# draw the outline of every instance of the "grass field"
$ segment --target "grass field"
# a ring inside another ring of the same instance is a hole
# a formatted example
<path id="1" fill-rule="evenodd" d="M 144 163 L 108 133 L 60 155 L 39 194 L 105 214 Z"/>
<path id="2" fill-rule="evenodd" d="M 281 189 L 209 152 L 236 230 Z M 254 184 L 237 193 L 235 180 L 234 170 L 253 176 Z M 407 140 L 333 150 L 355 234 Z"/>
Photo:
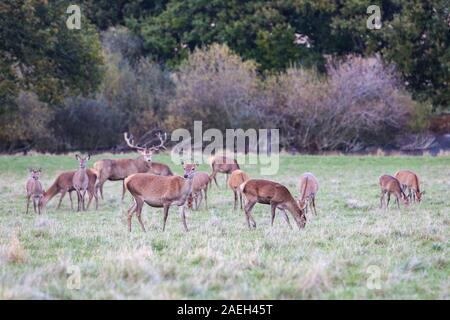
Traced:
<path id="1" fill-rule="evenodd" d="M 60 171 L 77 168 L 77 161 L 71 156 L 34 155 L 30 156 L 0 156 L 0 299 L 128 299 L 181 298 L 204 299 L 394 299 L 448 299 L 450 284 L 449 243 L 450 179 L 450 157 L 300 156 L 282 155 L 279 175 L 268 178 L 286 184 L 294 195 L 298 196 L 297 183 L 301 173 L 311 170 L 317 177 L 321 186 L 317 197 L 318 216 L 309 215 L 305 230 L 290 230 L 280 216 L 276 218 L 274 228 L 270 227 L 270 206 L 256 205 L 252 213 L 259 227 L 253 231 L 248 230 L 243 212 L 232 210 L 232 192 L 224 186 L 224 175 L 219 176 L 220 190 L 214 186 L 209 194 L 210 209 L 190 212 L 186 220 L 191 231 L 184 233 L 177 207 L 170 210 L 166 231 L 162 232 L 162 210 L 144 206 L 144 222 L 148 230 L 144 234 L 134 218 L 132 234 L 128 233 L 126 225 L 126 211 L 131 201 L 129 194 L 123 204 L 120 200 L 121 182 L 105 183 L 105 201 L 100 203 L 100 211 L 71 212 L 67 195 L 60 210 L 56 211 L 57 198 L 52 199 L 44 215 L 25 214 L 25 184 L 30 166 L 43 167 L 42 182 L 47 189 Z M 379 194 L 378 177 L 385 173 L 393 174 L 399 168 L 409 168 L 419 173 L 425 193 L 423 203 L 399 210 L 393 205 L 389 211 L 379 210 Z M 259 172 L 255 166 L 242 166 L 253 177 L 257 177 Z M 168 155 L 158 155 L 154 160 L 169 163 Z M 95 156 L 90 165 L 96 160 L 113 156 L 106 154 Z M 80 273 L 80 289 L 75 289 L 78 269 Z M 170 165 L 177 173 L 181 173 L 181 166 Z M 204 164 L 200 169 L 210 171 Z"/>

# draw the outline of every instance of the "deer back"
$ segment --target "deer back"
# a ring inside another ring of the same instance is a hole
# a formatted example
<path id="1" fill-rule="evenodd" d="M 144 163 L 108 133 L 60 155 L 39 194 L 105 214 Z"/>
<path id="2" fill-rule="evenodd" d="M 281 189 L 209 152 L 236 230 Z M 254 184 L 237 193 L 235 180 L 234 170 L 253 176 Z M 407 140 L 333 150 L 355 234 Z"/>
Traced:
<path id="1" fill-rule="evenodd" d="M 230 177 L 229 182 L 229 186 L 231 189 L 235 190 L 243 183 L 249 179 L 249 176 L 243 171 L 238 169 L 238 170 L 233 171 Z"/>
<path id="2" fill-rule="evenodd" d="M 414 189 L 415 190 L 420 191 L 419 184 L 418 176 L 413 172 L 409 170 L 400 170 L 395 174 L 395 178 L 403 185 L 405 185 Z"/>
<path id="3" fill-rule="evenodd" d="M 304 173 L 300 179 L 299 188 L 301 199 L 299 200 L 303 201 L 312 195 L 315 195 L 318 191 L 318 182 L 314 175 L 311 173 Z"/>
<path id="4" fill-rule="evenodd" d="M 173 174 L 169 166 L 165 164 L 151 161 L 153 162 L 148 166 L 148 168 L 147 172 L 150 173 L 157 175 L 166 176 L 172 176 Z"/>

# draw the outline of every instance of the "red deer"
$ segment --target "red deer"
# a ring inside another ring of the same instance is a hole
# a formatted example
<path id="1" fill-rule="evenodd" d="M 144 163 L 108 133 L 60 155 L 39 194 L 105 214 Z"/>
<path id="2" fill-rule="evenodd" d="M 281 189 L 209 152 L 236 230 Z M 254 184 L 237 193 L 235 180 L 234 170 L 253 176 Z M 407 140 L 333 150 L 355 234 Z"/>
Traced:
<path id="1" fill-rule="evenodd" d="M 163 225 L 163 232 L 165 228 L 170 206 L 175 205 L 179 206 L 182 221 L 185 231 L 188 231 L 185 215 L 185 202 L 192 191 L 193 179 L 196 172 L 196 164 L 183 164 L 184 172 L 183 177 L 179 176 L 159 176 L 147 173 L 140 173 L 134 174 L 126 178 L 124 183 L 125 189 L 129 191 L 134 198 L 134 202 L 128 211 L 128 229 L 131 233 L 131 221 L 133 213 L 135 213 L 143 231 L 145 232 L 145 228 L 141 216 L 144 203 L 156 208 L 163 208 L 164 212 Z"/>
<path id="2" fill-rule="evenodd" d="M 420 203 L 422 196 L 425 192 L 421 192 L 420 189 L 418 176 L 413 172 L 409 170 L 400 170 L 395 174 L 395 178 L 399 181 L 402 186 L 403 190 L 407 192 L 409 201 L 416 201 Z"/>
<path id="3" fill-rule="evenodd" d="M 251 211 L 256 203 L 266 204 L 271 206 L 271 225 L 273 226 L 275 216 L 275 212 L 277 208 L 281 210 L 286 221 L 290 228 L 292 228 L 285 210 L 288 210 L 294 218 L 294 219 L 300 231 L 306 224 L 306 217 L 304 211 L 299 206 L 287 188 L 281 184 L 272 181 L 260 179 L 249 179 L 240 186 L 241 191 L 243 194 L 246 201 L 244 209 L 246 216 L 248 227 L 251 228 L 251 222 L 254 229 L 256 227 L 256 223 L 251 215 Z"/>
<path id="4" fill-rule="evenodd" d="M 142 155 L 135 159 L 107 159 L 98 161 L 94 163 L 94 168 L 98 175 L 98 181 L 96 186 L 96 190 L 99 190 L 101 198 L 103 199 L 103 186 L 106 181 L 117 181 L 122 180 L 131 175 L 137 173 L 145 173 L 150 172 L 155 174 L 168 176 L 173 175 L 169 167 L 164 164 L 152 162 L 152 156 L 154 152 L 160 149 L 165 149 L 164 144 L 167 137 L 166 133 L 164 137 L 159 133 L 156 135 L 160 141 L 159 145 L 151 147 L 139 146 L 135 144 L 132 136 L 128 137 L 127 133 L 124 133 L 124 138 L 128 146 L 138 151 Z M 125 189 L 123 185 L 122 200 L 124 199 Z"/>
<path id="5" fill-rule="evenodd" d="M 90 155 L 84 158 L 76 154 L 75 156 L 79 163 L 79 169 L 74 173 L 72 181 L 73 187 L 77 193 L 78 205 L 77 211 L 83 210 L 84 211 L 86 210 L 85 203 L 85 195 L 87 191 L 89 182 L 89 178 L 87 174 L 87 163 L 90 158 Z"/>
<path id="6" fill-rule="evenodd" d="M 392 193 L 395 195 L 398 208 L 400 208 L 399 200 L 401 199 L 405 205 L 408 205 L 409 203 L 407 198 L 401 187 L 400 183 L 395 177 L 388 175 L 382 175 L 379 179 L 381 189 L 380 204 L 380 208 L 384 207 L 383 206 L 383 201 L 385 198 L 386 193 L 387 195 L 387 203 L 384 205 L 387 210 L 390 200 L 390 194 Z"/>
<path id="7" fill-rule="evenodd" d="M 239 165 L 235 159 L 231 159 L 224 156 L 215 156 L 210 159 L 210 163 L 212 170 L 212 172 L 210 176 L 210 181 L 214 180 L 215 183 L 217 187 L 219 187 L 216 178 L 217 173 L 225 173 L 226 175 L 226 183 L 228 183 L 228 175 L 232 173 L 234 171 L 240 169 Z"/>
<path id="8" fill-rule="evenodd" d="M 240 189 L 240 185 L 249 179 L 249 176 L 243 171 L 238 169 L 232 172 L 230 178 L 228 182 L 229 187 L 231 188 L 234 194 L 234 210 L 236 210 L 238 198 L 239 193 L 240 207 L 242 210 L 242 194 Z"/>
<path id="9" fill-rule="evenodd" d="M 39 180 L 41 172 L 41 168 L 37 170 L 29 168 L 30 177 L 27 181 L 26 185 L 27 197 L 26 195 L 27 201 L 27 207 L 26 212 L 28 215 L 30 200 L 32 198 L 34 210 L 35 214 L 38 210 L 39 215 L 41 212 L 41 203 L 44 193 L 44 191 L 41 183 Z"/>
<path id="10" fill-rule="evenodd" d="M 300 194 L 299 206 L 304 209 L 307 214 L 307 208 L 312 206 L 314 214 L 317 214 L 316 210 L 315 201 L 315 197 L 318 191 L 319 186 L 316 177 L 312 173 L 306 172 L 301 177 L 299 186 Z"/>
<path id="11" fill-rule="evenodd" d="M 73 186 L 73 177 L 76 171 L 67 171 L 69 172 L 64 172 L 58 175 L 54 182 L 50 187 L 44 194 L 42 201 L 42 205 L 43 207 L 55 196 L 60 193 L 61 195 L 57 208 L 58 209 L 60 208 L 63 198 L 68 191 L 71 205 L 71 209 L 73 210 L 73 204 L 72 199 L 71 192 L 76 190 Z M 96 206 L 96 211 L 98 208 L 98 199 L 95 188 L 97 177 L 96 173 L 91 169 L 87 169 L 87 173 L 89 180 L 87 192 L 88 191 L 89 198 L 86 210 L 87 208 L 88 210 L 93 197 L 95 198 Z"/>
<path id="12" fill-rule="evenodd" d="M 196 205 L 194 209 L 198 209 L 204 197 L 205 200 L 205 205 L 206 209 L 208 208 L 207 197 L 208 184 L 210 183 L 209 174 L 205 172 L 197 172 L 193 179 L 192 191 L 187 200 L 188 202 L 188 208 L 193 208 L 193 204 Z"/>

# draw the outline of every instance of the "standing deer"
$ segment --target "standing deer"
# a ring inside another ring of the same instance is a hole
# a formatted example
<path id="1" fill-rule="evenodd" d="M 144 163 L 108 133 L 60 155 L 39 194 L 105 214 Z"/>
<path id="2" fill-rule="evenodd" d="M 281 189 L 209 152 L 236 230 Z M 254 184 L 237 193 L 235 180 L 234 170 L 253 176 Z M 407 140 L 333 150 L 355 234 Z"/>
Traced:
<path id="1" fill-rule="evenodd" d="M 313 210 L 314 214 L 317 214 L 316 210 L 315 201 L 315 197 L 318 191 L 319 186 L 316 177 L 311 173 L 307 172 L 302 175 L 300 179 L 299 188 L 301 197 L 298 203 L 301 208 L 305 210 L 305 213 L 307 213 L 307 207 L 312 205 Z"/>
<path id="2" fill-rule="evenodd" d="M 131 175 L 137 173 L 145 173 L 150 172 L 158 175 L 169 176 L 174 175 L 167 165 L 160 163 L 152 162 L 152 157 L 153 153 L 160 149 L 165 149 L 164 143 L 167 138 L 167 134 L 163 136 L 159 133 L 156 135 L 160 141 L 159 145 L 151 147 L 139 146 L 134 143 L 133 136 L 128 136 L 128 134 L 124 132 L 124 138 L 128 146 L 138 151 L 142 155 L 135 159 L 107 159 L 98 161 L 94 163 L 94 168 L 98 175 L 98 182 L 96 186 L 96 190 L 99 190 L 101 198 L 103 199 L 103 186 L 106 181 L 117 181 L 122 180 Z M 122 195 L 122 201 L 125 193 L 125 188 L 123 184 Z"/>
<path id="3" fill-rule="evenodd" d="M 166 223 L 170 206 L 175 205 L 179 206 L 182 221 L 185 231 L 188 231 L 185 215 L 185 202 L 192 191 L 193 179 L 196 172 L 196 164 L 183 164 L 184 173 L 183 177 L 179 176 L 159 176 L 147 173 L 140 173 L 134 174 L 126 178 L 124 183 L 125 189 L 129 191 L 134 198 L 134 202 L 128 211 L 128 229 L 131 233 L 131 221 L 133 213 L 136 213 L 139 222 L 144 233 L 145 229 L 141 216 L 142 210 L 144 203 L 156 208 L 164 208 L 163 231 L 165 230 Z"/>
<path id="4" fill-rule="evenodd" d="M 273 226 L 275 216 L 275 212 L 277 208 L 281 210 L 283 216 L 290 228 L 292 228 L 285 210 L 288 210 L 294 218 L 294 219 L 300 231 L 306 224 L 306 217 L 304 211 L 299 206 L 287 188 L 281 184 L 272 181 L 260 179 L 250 179 L 239 186 L 246 200 L 245 206 L 244 208 L 248 225 L 251 230 L 251 223 L 254 229 L 256 227 L 256 223 L 251 215 L 251 211 L 256 203 L 267 204 L 271 206 L 271 225 Z"/>
<path id="5" fill-rule="evenodd" d="M 196 205 L 194 209 L 198 209 L 203 199 L 205 199 L 205 204 L 206 210 L 208 207 L 207 198 L 207 194 L 208 186 L 210 182 L 209 178 L 209 174 L 205 172 L 197 172 L 193 179 L 192 191 L 187 200 L 188 202 L 188 208 L 193 208 L 193 204 Z"/>
<path id="6" fill-rule="evenodd" d="M 67 171 L 69 172 L 64 172 L 58 175 L 54 182 L 50 187 L 44 194 L 42 201 L 43 208 L 56 194 L 61 194 L 58 204 L 57 209 L 59 209 L 61 205 L 63 198 L 68 191 L 71 205 L 71 209 L 73 210 L 73 204 L 72 199 L 71 192 L 76 190 L 73 186 L 73 177 L 76 171 Z M 88 210 L 93 197 L 95 198 L 96 206 L 96 211 L 98 208 L 98 199 L 97 195 L 95 191 L 95 186 L 97 178 L 96 173 L 91 169 L 87 169 L 87 173 L 89 180 L 87 192 L 88 191 L 89 198 L 86 210 L 87 208 Z"/>
<path id="7" fill-rule="evenodd" d="M 226 182 L 228 185 L 228 175 L 232 173 L 234 171 L 240 169 L 239 165 L 235 159 L 231 159 L 224 156 L 215 156 L 210 159 L 210 163 L 212 170 L 212 172 L 210 176 L 210 181 L 214 180 L 215 183 L 217 187 L 219 187 L 216 178 L 217 173 L 225 173 L 226 175 Z"/>
<path id="8" fill-rule="evenodd" d="M 87 173 L 87 163 L 90 158 L 90 155 L 84 158 L 76 154 L 76 158 L 79 162 L 79 168 L 74 174 L 72 182 L 75 190 L 77 194 L 78 202 L 78 207 L 77 211 L 81 210 L 86 211 L 85 204 L 85 195 L 88 189 L 89 179 Z"/>
<path id="9" fill-rule="evenodd" d="M 27 181 L 26 185 L 27 197 L 26 195 L 27 201 L 27 205 L 26 212 L 28 215 L 30 200 L 32 197 L 34 212 L 38 211 L 39 214 L 41 214 L 42 199 L 44 194 L 44 191 L 41 183 L 39 180 L 41 172 L 41 169 L 36 170 L 31 168 L 29 169 L 30 177 Z"/>
<path id="10" fill-rule="evenodd" d="M 381 189 L 380 204 L 380 208 L 382 208 L 384 198 L 387 193 L 387 202 L 384 209 L 387 209 L 390 201 L 390 195 L 392 192 L 395 196 L 397 205 L 400 210 L 400 206 L 399 202 L 400 198 L 406 206 L 409 204 L 408 198 L 403 191 L 400 183 L 395 177 L 388 175 L 382 175 L 379 179 Z"/>
<path id="11" fill-rule="evenodd" d="M 238 169 L 232 172 L 230 178 L 228 182 L 229 187 L 231 188 L 234 194 L 234 205 L 233 209 L 236 210 L 238 199 L 238 195 L 239 193 L 240 207 L 242 210 L 242 194 L 240 189 L 240 185 L 249 179 L 249 176 L 243 171 Z"/>
<path id="12" fill-rule="evenodd" d="M 415 203 L 417 198 L 417 202 L 421 203 L 422 196 L 425 192 L 421 192 L 420 189 L 418 176 L 412 171 L 408 170 L 400 170 L 395 174 L 395 178 L 400 182 L 404 191 L 407 191 L 409 201 L 414 201 Z"/>

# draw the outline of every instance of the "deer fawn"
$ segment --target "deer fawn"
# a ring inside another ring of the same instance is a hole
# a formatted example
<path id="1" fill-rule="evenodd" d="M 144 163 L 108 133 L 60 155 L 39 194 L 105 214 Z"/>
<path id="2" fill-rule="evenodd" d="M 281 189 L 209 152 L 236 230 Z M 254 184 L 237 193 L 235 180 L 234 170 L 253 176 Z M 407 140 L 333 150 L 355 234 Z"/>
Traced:
<path id="1" fill-rule="evenodd" d="M 298 203 L 301 208 L 305 210 L 305 213 L 307 213 L 307 207 L 312 205 L 313 210 L 314 214 L 317 214 L 316 210 L 315 201 L 315 197 L 318 191 L 318 186 L 319 188 L 318 182 L 316 178 L 312 173 L 307 172 L 302 175 L 300 179 L 299 189 L 301 198 Z"/>
<path id="2" fill-rule="evenodd" d="M 30 200 L 32 197 L 34 212 L 38 211 L 39 214 L 41 214 L 42 200 L 44 192 L 41 182 L 39 180 L 41 172 L 41 168 L 37 170 L 29 168 L 30 178 L 28 179 L 26 184 L 27 196 L 27 207 L 26 212 L 28 215 Z"/>
<path id="3" fill-rule="evenodd" d="M 379 179 L 381 189 L 380 204 L 380 208 L 382 208 L 384 198 L 387 193 L 387 202 L 385 206 L 387 210 L 390 200 L 390 195 L 392 192 L 395 196 L 397 205 L 400 210 L 399 200 L 401 199 L 405 205 L 408 205 L 409 203 L 407 198 L 401 187 L 400 182 L 396 178 L 389 175 L 382 175 Z"/>
<path id="4" fill-rule="evenodd" d="M 86 211 L 85 204 L 85 195 L 87 191 L 89 182 L 89 178 L 87 174 L 87 163 L 90 158 L 90 155 L 84 158 L 76 154 L 76 158 L 79 162 L 79 169 L 74 173 L 72 182 L 75 190 L 77 194 L 78 202 L 78 206 L 77 211 L 81 210 Z"/>
<path id="5" fill-rule="evenodd" d="M 395 174 L 395 178 L 399 181 L 402 186 L 403 190 L 407 192 L 409 201 L 414 201 L 415 203 L 417 198 L 417 202 L 421 203 L 422 195 L 426 193 L 425 192 L 421 192 L 420 189 L 418 176 L 413 172 L 409 170 L 400 170 Z"/>
<path id="6" fill-rule="evenodd" d="M 251 214 L 252 209 L 256 203 L 267 204 L 271 206 L 271 225 L 273 226 L 275 216 L 275 212 L 277 208 L 281 210 L 286 221 L 290 228 L 292 228 L 285 210 L 288 210 L 292 215 L 299 229 L 305 228 L 306 218 L 304 211 L 299 206 L 287 188 L 281 184 L 272 181 L 260 179 L 250 179 L 239 186 L 244 196 L 246 201 L 244 208 L 249 229 L 252 223 L 253 228 L 256 228 L 256 223 Z"/>
<path id="7" fill-rule="evenodd" d="M 60 208 L 63 198 L 68 191 L 71 205 L 71 209 L 73 210 L 73 204 L 72 199 L 71 192 L 75 190 L 73 186 L 73 177 L 76 171 L 67 171 L 69 172 L 64 172 L 58 175 L 54 182 L 44 194 L 42 201 L 42 205 L 45 206 L 53 197 L 59 193 L 61 194 L 57 208 L 58 209 Z M 98 208 L 98 198 L 95 192 L 95 185 L 97 178 L 95 172 L 91 169 L 87 169 L 87 174 L 89 179 L 88 188 L 89 199 L 88 201 L 87 208 L 88 210 L 93 197 L 95 198 L 96 204 L 96 211 Z"/>
<path id="8" fill-rule="evenodd" d="M 226 183 L 228 183 L 228 175 L 232 173 L 234 171 L 240 169 L 239 165 L 235 159 L 231 159 L 224 156 L 215 156 L 210 159 L 210 163 L 212 170 L 212 172 L 210 176 L 210 181 L 214 180 L 215 183 L 217 187 L 219 187 L 216 178 L 217 173 L 225 173 L 226 175 Z"/>
<path id="9" fill-rule="evenodd" d="M 209 174 L 205 172 L 197 172 L 193 179 L 192 191 L 187 200 L 188 202 L 188 208 L 193 208 L 193 204 L 196 205 L 194 209 L 198 209 L 203 199 L 205 199 L 205 204 L 206 210 L 208 207 L 207 198 L 207 194 L 208 186 L 210 182 L 209 178 Z"/>
<path id="10" fill-rule="evenodd" d="M 145 202 L 152 207 L 164 209 L 163 228 L 164 232 L 170 206 L 175 205 L 179 206 L 182 221 L 185 231 L 188 231 L 185 215 L 185 202 L 192 191 L 193 179 L 196 172 L 196 164 L 183 164 L 184 173 L 183 177 L 179 176 L 159 176 L 147 173 L 140 173 L 134 174 L 126 178 L 124 183 L 125 189 L 129 191 L 134 198 L 134 202 L 128 211 L 128 229 L 131 233 L 131 221 L 133 213 L 136 213 L 139 222 L 144 233 L 145 229 L 141 216 L 143 206 Z"/>
<path id="11" fill-rule="evenodd" d="M 234 194 L 234 205 L 233 209 L 236 210 L 238 198 L 239 193 L 240 207 L 242 210 L 242 194 L 240 189 L 240 185 L 249 179 L 249 176 L 243 171 L 238 169 L 233 171 L 228 182 L 229 187 L 231 188 Z"/>
<path id="12" fill-rule="evenodd" d="M 164 144 L 167 138 L 167 134 L 163 136 L 159 133 L 156 135 L 160 141 L 159 145 L 151 147 L 141 146 L 136 145 L 132 135 L 130 136 L 126 133 L 124 133 L 124 138 L 128 146 L 138 151 L 142 155 L 135 159 L 107 159 L 98 161 L 94 163 L 94 168 L 98 175 L 98 182 L 96 186 L 96 190 L 99 190 L 101 198 L 103 199 L 103 185 L 107 180 L 114 181 L 122 180 L 131 175 L 137 173 L 144 173 L 151 172 L 158 175 L 171 176 L 172 172 L 168 166 L 164 164 L 152 162 L 152 157 L 153 153 L 162 148 L 165 149 Z M 123 184 L 122 199 L 123 200 L 125 193 L 125 188 Z"/>

